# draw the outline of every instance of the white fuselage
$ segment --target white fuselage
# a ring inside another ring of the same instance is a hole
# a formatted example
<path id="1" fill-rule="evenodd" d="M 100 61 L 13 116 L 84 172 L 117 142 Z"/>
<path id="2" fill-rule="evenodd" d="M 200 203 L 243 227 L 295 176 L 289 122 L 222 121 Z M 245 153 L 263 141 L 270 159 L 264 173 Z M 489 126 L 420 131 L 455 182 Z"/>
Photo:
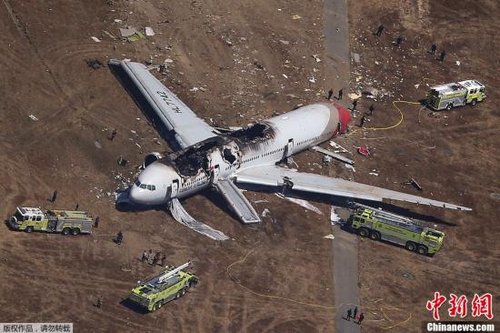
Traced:
<path id="1" fill-rule="evenodd" d="M 346 110 L 332 104 L 320 103 L 305 106 L 293 111 L 274 117 L 241 130 L 210 139 L 172 154 L 165 158 L 155 161 L 142 172 L 130 190 L 130 199 L 136 203 L 148 205 L 158 205 L 166 203 L 172 198 L 181 198 L 197 193 L 222 178 L 230 178 L 240 170 L 275 164 L 285 158 L 323 142 L 337 134 L 345 132 L 350 118 Z"/>

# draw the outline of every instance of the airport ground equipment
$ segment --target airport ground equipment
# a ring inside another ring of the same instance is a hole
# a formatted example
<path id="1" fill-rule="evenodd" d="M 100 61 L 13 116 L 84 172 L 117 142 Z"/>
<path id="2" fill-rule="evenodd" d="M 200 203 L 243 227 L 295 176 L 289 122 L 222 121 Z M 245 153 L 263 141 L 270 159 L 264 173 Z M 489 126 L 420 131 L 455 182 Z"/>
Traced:
<path id="1" fill-rule="evenodd" d="M 476 80 L 467 80 L 454 83 L 450 83 L 431 87 L 427 100 L 427 104 L 434 110 L 441 110 L 445 109 L 449 110 L 454 107 L 461 106 L 468 104 L 475 105 L 486 98 L 485 90 L 485 86 Z"/>
<path id="2" fill-rule="evenodd" d="M 410 251 L 415 251 L 423 255 L 433 255 L 441 248 L 445 234 L 442 232 L 428 227 L 418 222 L 406 217 L 391 213 L 365 205 L 356 203 L 356 212 L 350 216 L 348 223 L 363 237 L 369 237 L 374 240 L 383 240 L 402 245 Z"/>
<path id="3" fill-rule="evenodd" d="M 43 210 L 39 208 L 29 207 L 17 207 L 15 213 L 9 218 L 9 225 L 13 229 L 30 233 L 34 231 L 38 231 L 52 233 L 60 233 L 67 235 L 90 234 L 92 229 L 93 223 L 92 217 L 83 211 L 61 210 Z"/>
<path id="4" fill-rule="evenodd" d="M 142 282 L 132 290 L 127 299 L 134 304 L 146 309 L 150 312 L 155 311 L 171 300 L 181 298 L 190 288 L 198 283 L 198 278 L 191 273 L 185 271 L 185 269 L 191 265 L 191 261 L 175 268 L 170 266 L 159 274 Z"/>

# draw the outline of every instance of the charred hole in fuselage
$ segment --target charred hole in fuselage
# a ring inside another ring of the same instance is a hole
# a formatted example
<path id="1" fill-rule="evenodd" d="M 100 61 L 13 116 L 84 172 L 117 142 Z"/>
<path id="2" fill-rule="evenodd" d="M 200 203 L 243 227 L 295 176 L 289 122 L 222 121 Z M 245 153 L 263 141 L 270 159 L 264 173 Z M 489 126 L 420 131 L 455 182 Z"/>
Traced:
<path id="1" fill-rule="evenodd" d="M 270 125 L 266 123 L 257 123 L 252 125 L 251 125 L 242 129 L 235 131 L 227 135 L 228 137 L 239 140 L 242 143 L 255 143 L 269 139 L 274 138 L 276 134 L 274 128 Z"/>
<path id="2" fill-rule="evenodd" d="M 168 160 L 182 176 L 186 176 L 188 177 L 197 175 L 200 169 L 202 169 L 206 172 L 208 172 L 209 166 L 209 160 L 208 158 L 209 152 L 216 148 L 221 146 L 223 144 L 217 140 L 209 139 L 209 140 L 196 144 L 184 150 L 170 154 Z"/>
<path id="3" fill-rule="evenodd" d="M 236 156 L 234 156 L 230 148 L 224 148 L 223 153 L 223 158 L 231 164 L 233 164 L 236 160 L 237 159 Z"/>

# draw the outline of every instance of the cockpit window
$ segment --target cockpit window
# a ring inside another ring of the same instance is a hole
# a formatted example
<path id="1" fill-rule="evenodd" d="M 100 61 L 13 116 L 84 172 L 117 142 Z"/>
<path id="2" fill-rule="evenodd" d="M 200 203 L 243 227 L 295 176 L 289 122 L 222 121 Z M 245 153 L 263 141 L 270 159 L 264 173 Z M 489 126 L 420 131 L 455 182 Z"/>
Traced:
<path id="1" fill-rule="evenodd" d="M 147 185 L 145 184 L 140 184 L 140 186 L 139 187 L 143 189 L 146 189 L 147 187 Z"/>
<path id="2" fill-rule="evenodd" d="M 137 179 L 136 178 L 135 185 L 139 187 L 141 184 L 139 180 Z"/>
<path id="3" fill-rule="evenodd" d="M 147 189 L 150 190 L 152 190 L 152 185 L 147 185 Z"/>

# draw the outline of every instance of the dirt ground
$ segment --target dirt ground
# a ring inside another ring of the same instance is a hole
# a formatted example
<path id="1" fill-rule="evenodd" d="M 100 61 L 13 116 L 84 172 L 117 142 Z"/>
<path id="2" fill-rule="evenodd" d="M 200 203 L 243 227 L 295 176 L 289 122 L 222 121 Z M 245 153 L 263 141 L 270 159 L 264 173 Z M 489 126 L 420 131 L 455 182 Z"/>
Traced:
<path id="1" fill-rule="evenodd" d="M 197 218 L 229 235 L 233 240 L 218 244 L 179 225 L 165 211 L 119 212 L 114 207 L 111 193 L 132 177 L 147 152 L 169 150 L 106 66 L 93 70 L 85 61 L 97 59 L 104 65 L 113 57 L 160 64 L 169 58 L 167 74 L 159 77 L 207 122 L 219 125 L 240 125 L 322 99 L 329 86 L 322 64 L 311 56 L 323 54 L 323 3 L 319 1 L 244 1 L 222 4 L 214 0 L 179 3 L 135 1 L 3 1 L 0 5 L 0 64 L 2 97 L 0 123 L 0 215 L 6 219 L 17 205 L 71 208 L 77 204 L 101 219 L 100 227 L 90 236 L 67 238 L 60 235 L 15 233 L 4 226 L 0 235 L 0 285 L 2 289 L 0 322 L 74 322 L 76 332 L 162 332 L 166 331 L 205 332 L 332 332 L 334 323 L 331 241 L 322 237 L 331 233 L 328 204 L 316 204 L 325 213 L 321 216 L 267 193 L 245 192 L 251 201 L 268 200 L 254 205 L 259 212 L 269 207 L 272 216 L 258 226 L 241 226 L 212 192 L 185 200 L 185 208 Z M 355 130 L 337 141 L 349 148 L 366 143 L 373 153 L 369 159 L 356 156 L 356 174 L 340 166 L 324 166 L 316 153 L 306 152 L 295 158 L 301 170 L 353 178 L 366 183 L 417 193 L 412 187 L 399 185 L 413 175 L 424 188 L 423 195 L 473 207 L 472 214 L 401 205 L 447 221 L 437 226 L 446 232 L 445 248 L 433 258 L 423 258 L 386 244 L 360 240 L 361 306 L 366 312 L 365 331 L 418 331 L 421 321 L 431 319 L 424 305 L 434 291 L 471 294 L 489 292 L 498 297 L 499 249 L 494 240 L 498 228 L 498 148 L 499 112 L 494 106 L 499 81 L 493 68 L 499 68 L 498 41 L 492 38 L 499 27 L 500 6 L 494 1 L 456 2 L 405 1 L 404 7 L 393 1 L 368 0 L 349 4 L 352 51 L 360 53 L 361 64 L 353 64 L 351 92 L 372 81 L 393 94 L 375 102 L 375 111 L 367 127 L 385 127 L 398 121 L 398 112 L 392 107 L 392 100 L 415 101 L 425 96 L 426 84 L 475 78 L 488 85 L 488 100 L 474 108 L 466 107 L 435 115 L 414 105 L 398 104 L 405 116 L 401 125 L 391 130 Z M 191 260 L 201 283 L 185 297 L 152 314 L 141 315 L 120 304 L 137 281 L 159 270 L 138 261 L 143 249 L 163 250 L 170 265 Z M 119 40 L 119 28 L 129 25 L 139 28 L 152 26 L 156 36 L 133 43 Z M 442 65 L 424 51 L 434 40 L 449 53 Z M 381 21 L 388 30 L 379 40 L 371 34 Z M 401 32 L 406 38 L 398 51 L 389 43 Z M 125 243 L 118 247 L 110 239 L 122 229 Z M 128 166 L 121 167 L 115 162 L 120 155 L 129 160 Z M 57 188 L 59 195 L 55 204 L 46 201 Z M 365 111 L 371 101 L 362 99 L 358 108 Z M 113 127 L 118 133 L 114 141 L 106 139 Z M 100 295 L 104 299 L 101 310 L 93 306 Z M 379 177 L 368 174 L 376 168 Z"/>

